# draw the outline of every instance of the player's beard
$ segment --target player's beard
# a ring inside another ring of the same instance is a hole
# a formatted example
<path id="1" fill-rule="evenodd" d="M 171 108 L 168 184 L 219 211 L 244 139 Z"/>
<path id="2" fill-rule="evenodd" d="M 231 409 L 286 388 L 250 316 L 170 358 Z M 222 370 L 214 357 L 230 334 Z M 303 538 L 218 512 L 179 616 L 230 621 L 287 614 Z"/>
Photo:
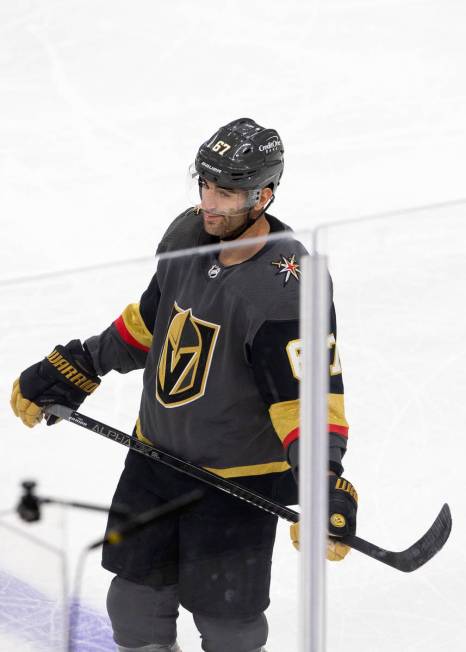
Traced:
<path id="1" fill-rule="evenodd" d="M 240 232 L 248 220 L 247 211 L 236 215 L 218 215 L 202 211 L 203 215 L 203 221 L 204 229 L 208 234 L 219 238 L 220 240 L 231 237 L 236 231 Z"/>

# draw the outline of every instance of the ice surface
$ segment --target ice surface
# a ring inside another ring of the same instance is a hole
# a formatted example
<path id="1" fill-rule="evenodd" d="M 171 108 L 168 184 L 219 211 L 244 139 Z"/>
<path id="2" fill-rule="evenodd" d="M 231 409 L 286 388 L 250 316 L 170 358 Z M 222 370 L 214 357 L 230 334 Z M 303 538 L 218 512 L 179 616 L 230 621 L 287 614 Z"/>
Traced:
<path id="1" fill-rule="evenodd" d="M 2 3 L 0 10 L 0 193 L 2 277 L 151 254 L 158 236 L 173 215 L 185 208 L 184 175 L 201 140 L 234 116 L 249 115 L 280 130 L 286 149 L 286 169 L 274 211 L 301 229 L 326 220 L 451 199 L 465 195 L 463 171 L 466 165 L 464 4 L 458 0 L 395 0 L 306 2 L 269 0 L 266 10 L 260 0 L 247 2 L 204 0 L 201 9 L 188 0 L 165 5 L 148 0 L 109 2 L 104 0 L 57 2 L 50 0 L 20 0 Z M 65 224 L 72 235 L 72 252 L 51 245 L 61 241 Z M 18 226 L 27 227 L 30 238 L 21 238 L 22 256 L 18 256 Z"/>
<path id="2" fill-rule="evenodd" d="M 345 473 L 354 480 L 360 494 L 359 533 L 367 539 L 392 550 L 403 550 L 417 540 L 430 526 L 444 502 L 449 502 L 453 516 L 453 532 L 443 551 L 427 565 L 410 575 L 403 575 L 354 553 L 351 569 L 329 566 L 329 650 L 336 650 L 344 644 L 355 650 L 437 650 L 460 649 L 465 625 L 460 617 L 461 591 L 465 584 L 464 557 L 460 544 L 466 532 L 465 499 L 460 489 L 461 470 L 455 460 L 459 432 L 466 415 L 466 406 L 460 398 L 466 388 L 462 367 L 466 352 L 462 336 L 466 330 L 466 311 L 457 302 L 466 289 L 466 203 L 325 229 L 321 241 L 328 252 L 334 281 L 341 355 L 345 381 L 347 415 L 351 425 L 350 444 Z"/>
<path id="3" fill-rule="evenodd" d="M 2 450 L 0 512 L 17 502 L 20 479 L 37 478 L 41 494 L 109 503 L 125 452 L 68 425 L 26 431 L 8 411 L 10 385 L 20 370 L 46 354 L 55 343 L 101 331 L 129 301 L 136 300 L 154 269 L 150 257 L 163 230 L 184 205 L 184 174 L 200 142 L 220 124 L 244 114 L 277 127 L 286 146 L 286 169 L 273 212 L 297 229 L 352 216 L 465 197 L 466 119 L 464 4 L 453 0 L 385 0 L 317 3 L 287 2 L 179 1 L 166 6 L 144 0 L 137 2 L 18 0 L 0 6 L 0 280 L 144 256 L 147 261 L 0 287 L 0 396 L 5 409 L 0 412 Z M 351 435 L 346 472 L 360 492 L 360 534 L 392 549 L 406 547 L 424 532 L 445 499 L 452 505 L 454 525 L 451 541 L 440 555 L 415 575 L 404 576 L 354 553 L 343 564 L 329 566 L 329 650 L 427 652 L 461 649 L 464 638 L 465 536 L 461 435 L 464 428 L 465 212 L 442 221 L 437 217 L 365 231 L 352 226 L 329 235 Z M 279 529 L 270 610 L 270 652 L 297 650 L 297 559 L 283 523 Z M 105 520 L 100 515 L 68 513 L 65 528 L 51 506 L 41 523 L 28 527 L 7 516 L 7 522 L 65 549 L 73 563 L 82 547 L 101 535 Z M 18 559 L 7 562 L 19 587 L 30 586 L 30 596 L 46 596 L 39 612 L 27 611 L 30 625 L 53 623 L 46 578 L 53 577 L 53 594 L 58 595 L 58 565 L 29 545 L 18 544 Z M 109 377 L 85 405 L 90 414 L 130 431 L 137 410 L 141 375 Z M 101 623 L 87 638 L 110 650 L 105 620 L 100 621 L 109 579 L 94 552 L 86 564 L 81 605 Z M 27 627 L 14 632 L 1 621 L 0 650 L 36 650 Z M 201 648 L 189 615 L 182 613 L 179 639 L 188 651 Z M 2 610 L 8 604 L 1 575 Z"/>

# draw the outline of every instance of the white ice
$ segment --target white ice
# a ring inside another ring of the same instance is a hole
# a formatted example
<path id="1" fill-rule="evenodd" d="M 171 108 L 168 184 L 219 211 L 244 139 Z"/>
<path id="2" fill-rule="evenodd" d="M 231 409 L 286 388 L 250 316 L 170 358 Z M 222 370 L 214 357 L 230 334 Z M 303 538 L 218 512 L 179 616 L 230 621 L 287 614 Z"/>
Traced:
<path id="1" fill-rule="evenodd" d="M 200 142 L 226 121 L 245 115 L 278 129 L 286 148 L 286 170 L 272 212 L 298 230 L 362 215 L 454 200 L 466 196 L 465 4 L 455 0 L 290 1 L 177 1 L 165 6 L 151 1 L 6 0 L 0 6 L 0 356 L 1 511 L 14 506 L 22 478 L 37 478 L 41 494 L 109 503 L 125 451 L 66 424 L 26 431 L 8 410 L 10 387 L 18 372 L 47 353 L 54 344 L 101 331 L 129 301 L 137 300 L 151 275 L 153 251 L 165 227 L 185 206 L 185 172 Z M 345 471 L 360 491 L 360 535 L 396 550 L 407 546 L 423 533 L 445 499 L 451 503 L 455 528 L 446 549 L 416 574 L 405 576 L 352 552 L 343 564 L 329 566 L 328 651 L 433 652 L 462 649 L 465 632 L 465 507 L 463 474 L 466 251 L 465 210 L 449 209 L 379 225 L 334 228 L 327 240 L 334 279 L 351 438 Z M 268 651 L 298 650 L 297 556 L 288 540 L 287 525 L 281 524 L 276 547 Z M 1 565 L 48 595 L 60 591 L 59 557 L 1 529 Z M 105 521 L 98 516 L 49 508 L 40 524 L 26 528 L 10 515 L 6 522 L 58 547 L 65 543 L 73 567 L 81 547 L 100 536 Z M 85 407 L 90 414 L 130 431 L 136 414 L 141 377 L 138 373 L 125 377 L 109 376 Z M 82 599 L 103 613 L 108 574 L 98 568 L 98 552 L 87 563 Z M 139 258 L 146 261 L 20 283 L 4 283 L 13 279 Z M 24 631 L 36 625 L 18 618 L 18 637 L 8 630 L 0 640 L 0 650 L 28 649 Z M 201 649 L 190 616 L 182 613 L 179 639 L 186 651 Z"/>

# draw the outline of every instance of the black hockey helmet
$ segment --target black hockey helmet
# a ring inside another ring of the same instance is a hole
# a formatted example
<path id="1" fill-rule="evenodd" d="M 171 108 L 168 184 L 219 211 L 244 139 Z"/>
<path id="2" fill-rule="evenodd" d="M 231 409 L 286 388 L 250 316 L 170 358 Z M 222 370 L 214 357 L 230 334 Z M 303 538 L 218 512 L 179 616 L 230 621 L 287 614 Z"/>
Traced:
<path id="1" fill-rule="evenodd" d="M 248 190 L 258 190 L 271 185 L 274 193 L 278 186 L 283 172 L 284 164 L 284 150 L 280 137 L 276 130 L 263 128 L 250 118 L 237 119 L 218 129 L 214 135 L 199 148 L 195 161 L 195 168 L 198 176 L 225 188 Z"/>

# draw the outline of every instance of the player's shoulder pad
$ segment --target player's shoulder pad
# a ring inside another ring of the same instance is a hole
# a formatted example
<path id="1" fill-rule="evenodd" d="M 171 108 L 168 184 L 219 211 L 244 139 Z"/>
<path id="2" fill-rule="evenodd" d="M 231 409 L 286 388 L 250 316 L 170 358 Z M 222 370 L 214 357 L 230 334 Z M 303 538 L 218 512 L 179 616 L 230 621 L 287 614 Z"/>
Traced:
<path id="1" fill-rule="evenodd" d="M 270 265 L 273 269 L 272 274 L 268 273 L 263 276 L 273 292 L 277 284 L 275 276 L 281 281 L 280 286 L 287 289 L 283 294 L 292 294 L 299 293 L 299 286 L 301 282 L 302 268 L 302 258 L 312 253 L 306 249 L 304 244 L 293 235 L 293 229 L 273 216 L 267 215 L 268 220 L 271 226 L 271 232 L 274 236 L 274 240 L 271 240 L 268 248 L 264 257 L 263 262 L 270 273 Z M 333 283 L 329 272 L 327 275 L 329 298 L 331 304 L 333 300 Z M 286 236 L 282 239 L 275 239 L 281 232 Z M 297 283 L 291 283 L 292 279 Z"/>
<path id="2" fill-rule="evenodd" d="M 300 270 L 301 257 L 307 252 L 302 244 L 294 238 L 292 230 L 286 225 L 273 216 L 266 214 L 271 227 L 270 231 L 273 236 L 257 254 L 243 265 L 239 266 L 238 273 L 235 279 L 238 287 L 238 292 L 244 297 L 249 307 L 248 313 L 252 322 L 258 326 L 265 320 L 295 320 L 299 318 Z M 255 327 L 251 327 L 253 332 Z"/>
<path id="3" fill-rule="evenodd" d="M 174 219 L 165 232 L 157 248 L 157 255 L 172 251 L 175 251 L 197 246 L 201 246 L 215 243 L 219 240 L 211 236 L 206 233 L 203 227 L 202 218 L 201 214 L 197 213 L 194 207 L 190 207 Z"/>
<path id="4" fill-rule="evenodd" d="M 263 289 L 269 289 L 272 297 L 277 294 L 285 296 L 291 294 L 299 293 L 299 288 L 301 276 L 301 260 L 308 252 L 302 243 L 295 237 L 292 229 L 276 218 L 268 215 L 267 217 L 271 227 L 271 236 L 263 250 L 259 252 L 258 261 L 258 271 L 260 276 L 257 280 Z"/>

